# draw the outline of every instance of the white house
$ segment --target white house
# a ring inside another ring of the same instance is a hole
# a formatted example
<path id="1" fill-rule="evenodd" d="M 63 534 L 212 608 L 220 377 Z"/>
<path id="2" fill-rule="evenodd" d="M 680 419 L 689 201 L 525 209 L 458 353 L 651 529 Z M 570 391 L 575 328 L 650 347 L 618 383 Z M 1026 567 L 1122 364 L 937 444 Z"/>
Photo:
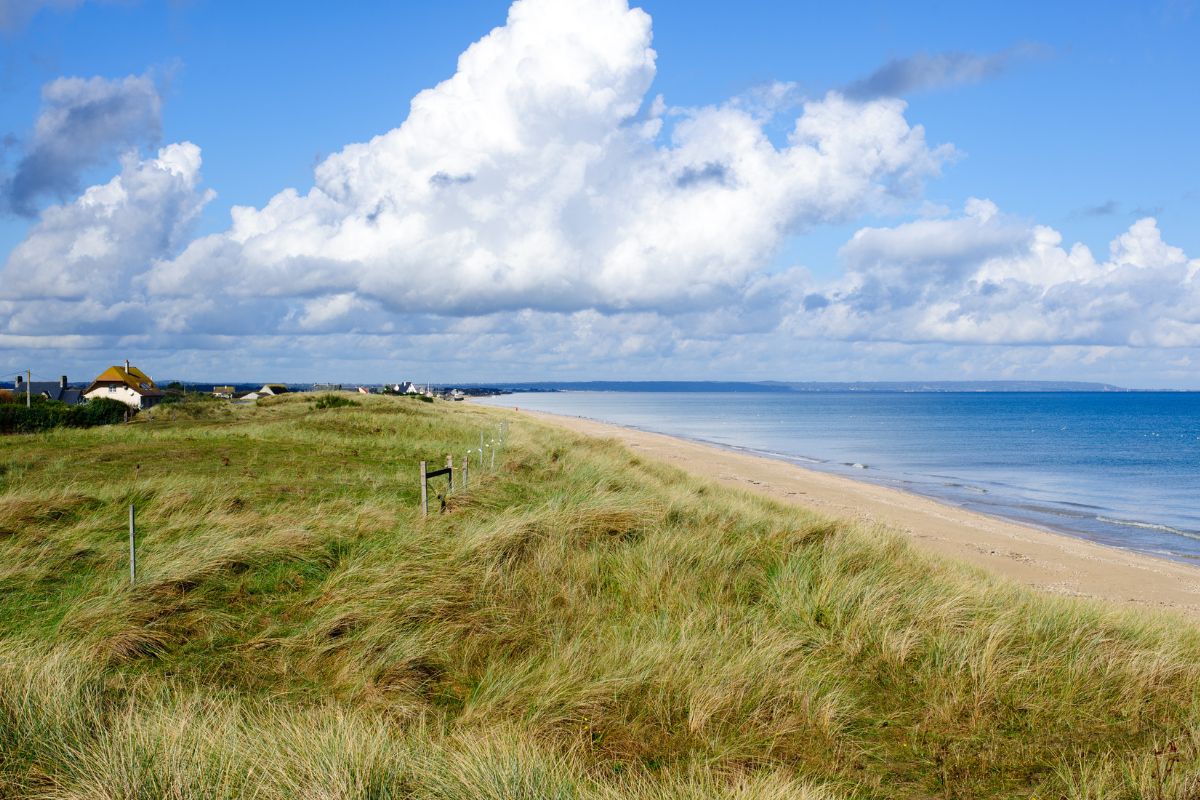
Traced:
<path id="1" fill-rule="evenodd" d="M 83 392 L 84 397 L 91 399 L 103 397 L 120 401 L 133 408 L 140 409 L 148 408 L 158 403 L 165 394 L 157 388 L 152 379 L 143 372 L 125 361 L 124 366 L 112 366 L 100 374 Z"/>
<path id="2" fill-rule="evenodd" d="M 286 385 L 282 384 L 265 384 L 261 389 L 244 395 L 238 399 L 247 400 L 256 400 L 265 397 L 274 396 L 284 394 L 289 391 Z"/>

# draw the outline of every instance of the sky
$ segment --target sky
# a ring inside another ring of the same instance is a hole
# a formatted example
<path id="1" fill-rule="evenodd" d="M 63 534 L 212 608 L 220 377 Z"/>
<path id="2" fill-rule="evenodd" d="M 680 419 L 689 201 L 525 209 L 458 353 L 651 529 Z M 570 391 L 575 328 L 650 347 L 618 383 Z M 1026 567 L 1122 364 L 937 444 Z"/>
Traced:
<path id="1" fill-rule="evenodd" d="M 1200 11 L 1188 0 L 1136 3 L 838 3 L 582 0 L 449 3 L 243 4 L 191 1 L 0 0 L 0 381 L 20 371 L 83 380 L 126 357 L 157 378 L 208 381 L 473 382 L 564 379 L 797 380 L 1090 380 L 1138 388 L 1200 388 L 1200 50 Z"/>

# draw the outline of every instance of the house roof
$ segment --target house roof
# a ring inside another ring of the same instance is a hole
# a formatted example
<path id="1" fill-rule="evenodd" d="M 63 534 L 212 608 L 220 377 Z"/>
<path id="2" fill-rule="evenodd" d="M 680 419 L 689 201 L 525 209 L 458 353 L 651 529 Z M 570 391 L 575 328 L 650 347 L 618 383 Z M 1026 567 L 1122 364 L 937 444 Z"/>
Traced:
<path id="1" fill-rule="evenodd" d="M 13 391 L 20 393 L 30 392 L 35 395 L 44 395 L 52 399 L 56 399 L 62 388 L 58 382 L 48 381 L 43 382 L 39 381 L 34 381 L 22 384 Z"/>
<path id="2" fill-rule="evenodd" d="M 151 378 L 135 367 L 130 366 L 127 371 L 124 366 L 112 366 L 100 374 L 85 390 L 85 394 L 100 386 L 105 386 L 113 384 L 122 384 L 144 396 L 159 396 L 163 394 L 156 386 Z"/>
<path id="3" fill-rule="evenodd" d="M 51 400 L 60 401 L 69 404 L 75 404 L 80 403 L 81 390 L 62 387 L 59 382 L 49 381 L 35 381 L 24 384 L 13 391 L 19 394 L 23 394 L 27 391 L 32 394 L 44 396 Z"/>

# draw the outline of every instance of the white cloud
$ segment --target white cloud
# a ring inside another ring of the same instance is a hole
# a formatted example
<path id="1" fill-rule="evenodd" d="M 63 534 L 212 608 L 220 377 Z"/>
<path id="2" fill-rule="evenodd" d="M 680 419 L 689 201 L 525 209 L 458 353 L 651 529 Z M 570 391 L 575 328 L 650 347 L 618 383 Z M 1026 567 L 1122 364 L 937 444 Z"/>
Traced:
<path id="1" fill-rule="evenodd" d="M 351 298 L 396 312 L 469 315 L 525 308 L 564 311 L 584 309 L 678 311 L 723 305 L 758 271 L 787 235 L 822 222 L 849 219 L 915 193 L 948 151 L 928 148 L 921 127 L 907 124 L 901 101 L 853 103 L 835 94 L 806 104 L 785 145 L 775 146 L 764 132 L 764 120 L 735 103 L 678 111 L 665 142 L 658 100 L 639 118 L 655 69 L 648 16 L 620 0 L 518 0 L 505 24 L 466 50 L 453 77 L 416 97 L 403 125 L 364 144 L 350 145 L 318 166 L 310 192 L 282 191 L 262 209 L 234 208 L 232 228 L 193 243 L 177 260 L 156 267 L 148 284 L 155 293 L 182 296 L 220 288 L 240 297 L 292 298 L 309 306 L 313 297 Z"/>
<path id="2" fill-rule="evenodd" d="M 1060 232 L 1003 215 L 991 202 L 971 200 L 961 218 L 914 221 L 891 228 L 861 229 L 841 251 L 848 276 L 840 285 L 828 291 L 827 303 L 796 325 L 818 323 L 823 334 L 852 339 L 1001 344 L 1067 344 L 1174 348 L 1200 346 L 1200 259 L 1189 259 L 1181 249 L 1164 243 L 1154 218 L 1142 218 L 1112 242 L 1108 259 L 1099 260 L 1081 243 L 1065 249 Z"/>
<path id="3" fill-rule="evenodd" d="M 153 159 L 126 155 L 120 176 L 46 212 L 0 273 L 0 349 L 135 353 L 163 358 L 168 375 L 251 380 L 266 373 L 289 380 L 357 378 L 406 365 L 399 377 L 431 379 L 522 377 L 938 378 L 1023 377 L 1089 377 L 1123 384 L 1115 367 L 1141 364 L 1134 348 L 1174 348 L 1156 356 L 1162 375 L 1184 374 L 1199 360 L 1197 262 L 1164 243 L 1153 220 L 1141 220 L 1116 240 L 1106 260 L 1079 244 L 1066 249 L 1058 232 L 1006 214 L 988 201 L 972 200 L 960 216 L 948 216 L 921 199 L 921 186 L 953 151 L 929 146 L 899 100 L 854 101 L 835 93 L 803 103 L 782 142 L 765 133 L 797 91 L 787 83 L 704 108 L 674 108 L 648 93 L 656 70 L 648 17 L 622 0 L 517 0 L 507 22 L 462 53 L 455 76 L 416 97 L 402 125 L 365 143 L 350 145 L 318 166 L 311 190 L 285 189 L 260 208 L 235 207 L 229 229 L 188 243 L 188 228 L 210 195 L 199 187 L 200 150 L 188 143 L 166 147 Z M 899 211 L 929 215 L 897 226 L 863 228 L 841 249 L 844 278 L 820 284 L 801 268 L 767 271 L 784 241 L 815 226 Z"/>
<path id="4" fill-rule="evenodd" d="M 80 326 L 103 324 L 120 330 L 120 320 L 149 324 L 146 299 L 137 279 L 155 259 L 173 256 L 186 240 L 192 222 L 214 193 L 199 189 L 201 159 L 199 148 L 187 142 L 163 147 L 154 158 L 139 160 L 131 154 L 124 157 L 122 172 L 106 184 L 91 187 L 72 203 L 48 208 L 23 242 L 12 251 L 0 275 L 0 331 L 15 334 L 76 332 Z"/>

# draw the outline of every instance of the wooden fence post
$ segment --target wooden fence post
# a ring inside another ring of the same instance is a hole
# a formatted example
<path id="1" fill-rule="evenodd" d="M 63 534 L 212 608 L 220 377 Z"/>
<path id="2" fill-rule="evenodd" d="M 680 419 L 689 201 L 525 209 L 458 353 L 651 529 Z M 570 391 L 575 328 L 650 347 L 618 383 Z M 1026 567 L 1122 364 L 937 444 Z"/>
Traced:
<path id="1" fill-rule="evenodd" d="M 461 485 L 462 489 L 467 490 L 469 473 L 469 453 L 464 456 Z"/>
<path id="2" fill-rule="evenodd" d="M 421 506 L 422 516 L 427 518 L 428 512 L 427 481 L 426 475 L 427 469 L 427 465 L 426 461 L 420 461 L 420 482 Z"/>
<path id="3" fill-rule="evenodd" d="M 129 507 L 129 545 L 130 567 L 130 581 L 132 587 L 136 582 L 136 570 L 135 525 L 135 507 L 132 502 Z"/>

